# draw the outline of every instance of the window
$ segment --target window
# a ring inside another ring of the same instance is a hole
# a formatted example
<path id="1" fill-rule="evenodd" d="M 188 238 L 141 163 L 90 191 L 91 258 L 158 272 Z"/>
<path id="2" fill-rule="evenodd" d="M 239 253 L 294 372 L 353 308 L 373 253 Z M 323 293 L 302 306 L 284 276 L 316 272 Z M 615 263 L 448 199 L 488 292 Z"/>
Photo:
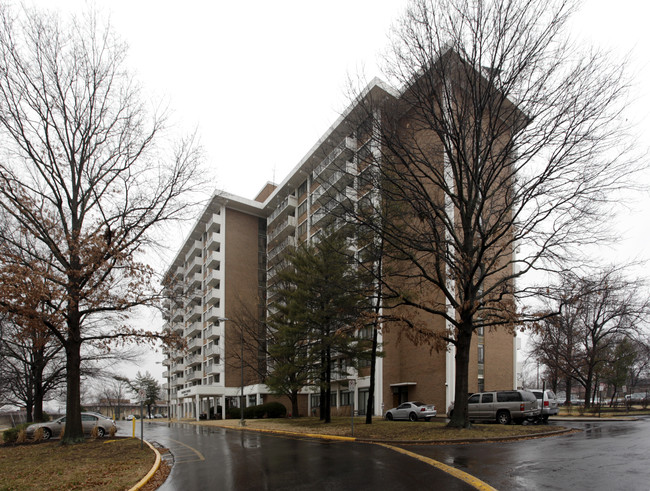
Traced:
<path id="1" fill-rule="evenodd" d="M 497 402 L 518 402 L 522 400 L 521 394 L 516 391 L 502 391 L 497 393 Z"/>
<path id="2" fill-rule="evenodd" d="M 472 404 L 479 403 L 479 400 L 480 394 L 473 394 L 468 400 L 468 404 Z"/>
<path id="3" fill-rule="evenodd" d="M 350 391 L 341 391 L 340 394 L 340 405 L 343 406 L 350 406 L 351 396 L 351 395 Z"/>
<path id="4" fill-rule="evenodd" d="M 254 394 L 248 396 L 248 406 L 255 406 L 257 403 L 257 396 Z"/>
<path id="5" fill-rule="evenodd" d="M 307 200 L 304 200 L 298 207 L 297 217 L 299 218 L 300 217 L 306 213 L 307 209 Z"/>
<path id="6" fill-rule="evenodd" d="M 337 392 L 333 392 L 331 393 L 330 406 L 332 407 L 336 407 L 337 405 Z"/>
<path id="7" fill-rule="evenodd" d="M 300 237 L 306 234 L 307 230 L 307 221 L 305 220 L 298 226 L 297 233 L 297 237 Z"/>
<path id="8" fill-rule="evenodd" d="M 359 415 L 366 415 L 368 397 L 369 395 L 369 389 L 365 388 L 358 390 L 358 404 L 357 406 Z"/>
<path id="9" fill-rule="evenodd" d="M 320 394 L 311 394 L 310 397 L 310 404 L 311 408 L 315 408 L 320 407 Z"/>
<path id="10" fill-rule="evenodd" d="M 493 399 L 494 394 L 492 393 L 486 393 L 488 394 L 483 394 L 482 397 L 481 402 L 484 403 L 490 403 L 494 402 Z"/>
<path id="11" fill-rule="evenodd" d="M 478 347 L 478 362 L 479 364 L 483 364 L 484 362 L 484 346 L 483 344 L 479 344 Z"/>
<path id="12" fill-rule="evenodd" d="M 477 328 L 477 335 L 480 336 L 484 336 L 484 327 L 482 326 Z"/>
<path id="13" fill-rule="evenodd" d="M 358 332 L 358 336 L 360 339 L 364 339 L 368 340 L 372 339 L 373 335 L 373 327 L 369 326 L 365 326 L 365 327 L 360 328 Z"/>
<path id="14" fill-rule="evenodd" d="M 297 192 L 298 197 L 302 196 L 303 195 L 307 192 L 307 180 L 305 180 L 298 188 L 298 194 Z"/>

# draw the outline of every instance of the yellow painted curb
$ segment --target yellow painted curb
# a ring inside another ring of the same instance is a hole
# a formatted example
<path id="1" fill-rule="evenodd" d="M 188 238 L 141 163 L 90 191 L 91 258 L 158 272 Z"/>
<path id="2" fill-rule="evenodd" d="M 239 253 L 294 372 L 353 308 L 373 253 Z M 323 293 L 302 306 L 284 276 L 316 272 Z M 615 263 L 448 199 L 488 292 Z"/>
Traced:
<path id="1" fill-rule="evenodd" d="M 458 469 L 447 465 L 435 460 L 404 449 L 383 443 L 376 443 L 376 444 L 395 451 L 404 454 L 428 464 L 433 466 L 463 481 L 472 486 L 476 489 L 482 491 L 497 491 L 497 490 L 479 479 Z"/>
<path id="2" fill-rule="evenodd" d="M 159 469 L 161 460 L 161 456 L 157 449 L 151 445 L 147 440 L 143 441 L 155 452 L 156 458 L 153 466 L 146 476 L 141 479 L 136 485 L 128 491 L 136 491 L 143 487 L 153 476 L 158 469 Z"/>
<path id="3" fill-rule="evenodd" d="M 320 439 L 344 441 L 357 441 L 357 438 L 332 435 L 327 435 L 307 433 L 295 432 L 280 430 L 273 430 L 258 428 L 236 426 L 216 425 L 210 425 L 210 426 L 228 429 L 233 429 L 246 431 L 246 430 L 255 432 L 275 434 L 294 436 L 298 437 L 302 436 L 307 437 Z"/>

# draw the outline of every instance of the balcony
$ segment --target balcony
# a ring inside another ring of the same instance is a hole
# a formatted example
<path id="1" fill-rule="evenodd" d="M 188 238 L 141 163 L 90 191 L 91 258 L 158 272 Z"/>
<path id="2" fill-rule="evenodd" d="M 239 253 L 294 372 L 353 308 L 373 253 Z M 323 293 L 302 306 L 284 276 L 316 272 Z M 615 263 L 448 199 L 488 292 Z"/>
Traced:
<path id="1" fill-rule="evenodd" d="M 285 198 L 269 217 L 267 219 L 267 227 L 269 226 L 278 219 L 289 214 L 293 212 L 297 206 L 297 199 L 294 195 L 290 195 Z"/>
<path id="2" fill-rule="evenodd" d="M 195 355 L 188 356 L 186 359 L 186 366 L 190 367 L 192 366 L 196 366 L 201 364 L 203 360 L 202 355 L 198 354 L 193 354 Z"/>
<path id="3" fill-rule="evenodd" d="M 192 304 L 192 303 L 199 304 L 201 300 L 201 296 L 202 296 L 200 288 L 192 288 L 190 291 L 189 289 L 186 295 L 184 308 L 185 307 L 186 308 Z"/>
<path id="4" fill-rule="evenodd" d="M 212 251 L 208 256 L 206 260 L 206 267 L 210 269 L 218 270 L 223 259 L 223 254 L 219 251 Z"/>
<path id="5" fill-rule="evenodd" d="M 332 213 L 336 210 L 344 205 L 350 207 L 357 197 L 357 194 L 355 189 L 351 187 L 347 187 L 342 191 L 337 193 L 326 202 L 322 206 L 312 213 L 311 217 L 312 219 L 312 226 L 316 225 L 330 215 L 339 215 L 342 213 Z"/>
<path id="6" fill-rule="evenodd" d="M 172 380 L 172 386 L 182 386 L 186 381 L 186 380 L 184 376 L 176 376 L 176 378 Z"/>
<path id="7" fill-rule="evenodd" d="M 222 221 L 222 216 L 219 214 L 212 214 L 211 218 L 208 221 L 206 225 L 206 231 L 209 233 L 220 233 Z"/>
<path id="8" fill-rule="evenodd" d="M 206 369 L 206 375 L 215 375 L 221 373 L 221 369 L 220 365 L 213 363 L 212 365 L 208 365 Z"/>
<path id="9" fill-rule="evenodd" d="M 268 239 L 268 243 L 276 241 L 281 241 L 289 235 L 295 230 L 296 226 L 296 218 L 293 216 L 288 216 L 285 221 L 281 223 L 269 234 Z"/>
<path id="10" fill-rule="evenodd" d="M 188 274 L 186 277 L 186 291 L 192 290 L 193 289 L 200 288 L 201 284 L 201 275 L 198 271 L 197 273 Z"/>
<path id="11" fill-rule="evenodd" d="M 167 371 L 162 372 L 162 378 L 167 379 L 170 377 L 171 373 L 171 372 L 167 370 Z"/>
<path id="12" fill-rule="evenodd" d="M 177 364 L 172 365 L 171 370 L 172 375 L 180 373 L 183 373 L 184 369 L 184 365 L 179 363 L 175 363 Z"/>
<path id="13" fill-rule="evenodd" d="M 183 320 L 183 313 L 182 309 L 178 308 L 175 308 L 171 313 L 170 320 L 173 322 L 182 322 Z"/>
<path id="14" fill-rule="evenodd" d="M 216 305 L 218 306 L 220 302 L 220 291 L 216 289 L 212 289 L 208 291 L 204 297 L 204 304 L 212 306 L 212 305 Z"/>
<path id="15" fill-rule="evenodd" d="M 200 319 L 203 311 L 203 309 L 201 305 L 195 305 L 187 309 L 185 316 L 185 321 L 188 322 L 193 322 Z"/>
<path id="16" fill-rule="evenodd" d="M 201 271 L 203 260 L 202 262 L 202 258 L 199 254 L 198 256 L 194 256 L 188 263 L 187 270 L 188 274 L 191 274 L 196 273 Z"/>
<path id="17" fill-rule="evenodd" d="M 295 247 L 296 242 L 295 237 L 289 235 L 284 241 L 273 248 L 269 250 L 267 258 L 267 264 L 271 266 L 273 264 L 272 261 L 279 259 L 281 253 L 288 247 Z"/>
<path id="18" fill-rule="evenodd" d="M 288 267 L 289 263 L 286 261 L 281 261 L 268 269 L 267 274 L 267 279 L 268 285 L 274 284 L 277 280 L 276 276 L 282 271 Z"/>
<path id="19" fill-rule="evenodd" d="M 200 240 L 196 240 L 191 243 L 191 247 L 189 251 L 188 250 L 188 255 L 196 255 L 201 256 L 202 247 L 202 243 Z"/>
<path id="20" fill-rule="evenodd" d="M 170 385 L 167 383 L 163 383 L 162 386 L 162 388 L 166 395 L 168 393 Z"/>
<path id="21" fill-rule="evenodd" d="M 207 249 L 210 251 L 220 251 L 221 247 L 221 244 L 219 239 L 220 237 L 218 234 L 214 233 L 213 234 L 209 234 L 207 238 Z"/>
<path id="22" fill-rule="evenodd" d="M 206 348 L 205 352 L 206 356 L 214 358 L 216 357 L 220 357 L 222 351 L 220 346 L 214 344 L 208 348 Z"/>
<path id="23" fill-rule="evenodd" d="M 212 340 L 221 337 L 223 334 L 223 327 L 218 325 L 212 325 L 206 329 L 205 336 L 206 340 Z"/>
<path id="24" fill-rule="evenodd" d="M 202 379 L 202 371 L 198 370 L 192 372 L 186 376 L 187 382 L 189 382 L 198 381 Z"/>
<path id="25" fill-rule="evenodd" d="M 187 348 L 191 350 L 191 349 L 196 348 L 202 346 L 202 339 L 199 337 L 191 337 L 187 342 Z M 192 331 L 192 336 L 193 336 L 199 332 L 200 332 L 200 325 L 198 331 Z M 191 326 L 196 326 L 200 324 L 196 323 Z"/>
<path id="26" fill-rule="evenodd" d="M 221 274 L 219 271 L 214 270 L 210 269 L 207 273 L 205 277 L 205 282 L 206 286 L 213 288 L 220 288 Z"/>
<path id="27" fill-rule="evenodd" d="M 205 321 L 210 322 L 214 322 L 219 320 L 224 317 L 223 316 L 219 308 L 213 307 L 211 307 L 206 311 L 205 316 Z"/>
<path id="28" fill-rule="evenodd" d="M 167 358 L 162 361 L 162 365 L 165 366 L 170 366 L 172 363 L 170 358 L 168 354 L 164 355 L 169 357 Z"/>
<path id="29" fill-rule="evenodd" d="M 356 139 L 347 136 L 340 144 L 335 147 L 321 163 L 314 169 L 313 174 L 314 180 L 322 179 L 326 177 L 327 172 L 331 172 L 337 170 L 336 166 L 341 164 L 341 161 L 351 159 L 355 150 L 356 152 Z"/>
<path id="30" fill-rule="evenodd" d="M 311 194 L 311 203 L 313 204 L 319 202 L 323 203 L 329 200 L 336 198 L 337 191 L 345 187 L 350 187 L 353 183 L 354 175 L 356 172 L 356 165 L 351 162 L 347 162 L 344 169 L 335 172 L 319 184 L 321 185 Z"/>

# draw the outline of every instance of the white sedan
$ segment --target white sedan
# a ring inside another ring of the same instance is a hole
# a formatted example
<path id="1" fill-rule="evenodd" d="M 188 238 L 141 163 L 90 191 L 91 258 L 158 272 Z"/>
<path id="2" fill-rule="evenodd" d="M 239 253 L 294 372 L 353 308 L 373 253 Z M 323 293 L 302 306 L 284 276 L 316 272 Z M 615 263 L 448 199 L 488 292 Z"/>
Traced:
<path id="1" fill-rule="evenodd" d="M 390 421 L 401 419 L 415 421 L 422 419 L 429 422 L 431 418 L 436 416 L 437 412 L 434 405 L 428 405 L 421 402 L 411 401 L 413 402 L 406 402 L 401 404 L 396 408 L 391 409 L 386 412 L 385 418 Z"/>

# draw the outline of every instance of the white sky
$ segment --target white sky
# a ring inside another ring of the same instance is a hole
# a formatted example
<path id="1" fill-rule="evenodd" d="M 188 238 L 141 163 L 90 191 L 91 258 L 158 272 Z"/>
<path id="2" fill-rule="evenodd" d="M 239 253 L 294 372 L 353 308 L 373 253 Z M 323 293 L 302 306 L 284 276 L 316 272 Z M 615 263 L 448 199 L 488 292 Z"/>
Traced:
<path id="1" fill-rule="evenodd" d="M 167 102 L 180 131 L 188 132 L 197 127 L 214 180 L 212 186 L 252 199 L 267 181 L 280 182 L 335 120 L 346 103 L 345 88 L 348 75 L 364 71 L 367 80 L 380 74 L 377 68 L 378 56 L 385 47 L 389 27 L 406 5 L 406 0 L 379 0 L 277 1 L 259 0 L 240 1 L 96 0 L 97 9 L 110 14 L 114 29 L 129 45 L 130 63 L 147 96 Z M 642 121 L 638 129 L 640 146 L 650 149 L 650 35 L 646 27 L 650 4 L 643 0 L 586 0 L 582 10 L 574 20 L 574 33 L 588 42 L 613 50 L 622 56 L 633 50 L 631 68 L 637 82 L 632 93 L 635 100 L 629 117 Z M 650 258 L 647 210 L 650 201 L 647 190 L 621 220 L 622 235 L 628 236 L 611 254 L 619 258 Z M 88 2 L 82 0 L 33 0 L 35 5 L 68 12 L 81 12 Z M 149 364 L 142 367 L 160 378 L 161 367 Z M 181 233 L 171 247 L 175 251 L 185 234 Z"/>

